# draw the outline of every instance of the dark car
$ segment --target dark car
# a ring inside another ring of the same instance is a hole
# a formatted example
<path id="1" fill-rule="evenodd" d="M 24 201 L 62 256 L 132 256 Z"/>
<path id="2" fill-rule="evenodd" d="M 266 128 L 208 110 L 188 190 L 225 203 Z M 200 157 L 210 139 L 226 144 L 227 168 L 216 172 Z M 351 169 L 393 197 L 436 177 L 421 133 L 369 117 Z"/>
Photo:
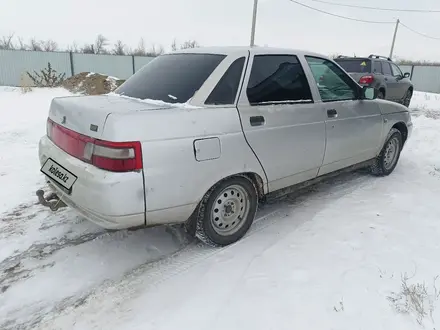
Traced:
<path id="1" fill-rule="evenodd" d="M 357 57 L 353 57 L 339 56 L 334 60 L 362 86 L 374 87 L 380 91 L 377 97 L 403 104 L 408 108 L 413 94 L 414 88 L 410 78 L 410 73 L 402 73 L 401 69 L 390 58 L 376 55 L 371 55 L 367 58 Z"/>

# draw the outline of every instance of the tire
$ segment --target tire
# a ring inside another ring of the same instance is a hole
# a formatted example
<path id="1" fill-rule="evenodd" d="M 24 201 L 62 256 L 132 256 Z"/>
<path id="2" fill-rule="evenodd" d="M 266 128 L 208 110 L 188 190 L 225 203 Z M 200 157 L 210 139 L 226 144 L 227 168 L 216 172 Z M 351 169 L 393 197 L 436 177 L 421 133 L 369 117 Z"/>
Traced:
<path id="1" fill-rule="evenodd" d="M 377 98 L 380 99 L 385 99 L 385 95 L 383 91 L 381 89 L 378 93 Z"/>
<path id="2" fill-rule="evenodd" d="M 409 89 L 406 93 L 402 104 L 408 108 L 409 108 L 410 103 L 412 98 L 413 92 L 410 90 Z"/>
<path id="3" fill-rule="evenodd" d="M 218 183 L 206 193 L 200 204 L 196 221 L 196 237 L 205 243 L 213 247 L 224 246 L 234 243 L 243 237 L 249 229 L 255 217 L 258 206 L 258 196 L 257 189 L 254 184 L 248 177 L 240 175 L 226 179 Z"/>
<path id="4" fill-rule="evenodd" d="M 403 141 L 401 132 L 393 127 L 389 133 L 383 148 L 381 152 L 375 160 L 374 164 L 372 165 L 371 170 L 372 174 L 379 176 L 386 176 L 392 173 L 397 165 L 403 145 Z"/>

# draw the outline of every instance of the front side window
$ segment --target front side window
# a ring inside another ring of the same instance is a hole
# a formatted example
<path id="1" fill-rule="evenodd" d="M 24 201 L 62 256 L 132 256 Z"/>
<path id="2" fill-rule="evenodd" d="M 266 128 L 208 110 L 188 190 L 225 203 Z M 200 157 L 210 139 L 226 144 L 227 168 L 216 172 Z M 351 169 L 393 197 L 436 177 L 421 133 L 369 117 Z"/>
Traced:
<path id="1" fill-rule="evenodd" d="M 350 100 L 357 99 L 358 94 L 356 85 L 349 76 L 332 62 L 328 60 L 320 58 L 306 56 L 306 59 L 314 76 L 321 98 L 323 102 Z"/>
<path id="2" fill-rule="evenodd" d="M 185 103 L 190 99 L 203 84 L 225 57 L 224 55 L 206 54 L 195 54 L 186 53 L 182 54 L 173 54 L 161 55 L 150 62 L 137 72 L 118 88 L 115 91 L 115 93 L 135 98 L 157 100 L 169 103 Z"/>
<path id="3" fill-rule="evenodd" d="M 205 102 L 205 104 L 216 105 L 229 105 L 234 104 L 236 98 L 239 85 L 245 61 L 245 57 L 241 57 L 233 62 L 225 73 L 219 81 Z"/>
<path id="4" fill-rule="evenodd" d="M 250 76 L 246 92 L 249 102 L 254 105 L 259 104 L 288 103 L 312 103 L 312 97 L 309 85 L 303 69 L 296 56 L 292 55 L 258 55 L 254 57 Z"/>
<path id="5" fill-rule="evenodd" d="M 392 63 L 391 62 L 392 75 L 395 77 L 399 77 L 403 76 L 403 75 L 399 67 L 396 65 Z"/>

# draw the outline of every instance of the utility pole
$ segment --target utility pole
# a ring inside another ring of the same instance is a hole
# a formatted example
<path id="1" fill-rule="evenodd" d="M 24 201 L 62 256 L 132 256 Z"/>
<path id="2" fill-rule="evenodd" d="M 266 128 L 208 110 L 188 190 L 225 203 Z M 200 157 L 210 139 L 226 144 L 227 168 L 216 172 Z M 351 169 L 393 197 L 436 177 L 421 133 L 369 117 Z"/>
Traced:
<path id="1" fill-rule="evenodd" d="M 395 43 L 396 38 L 399 25 L 400 21 L 401 20 L 397 19 L 395 29 L 393 38 L 391 48 L 389 57 L 392 59 Z"/>
<path id="2" fill-rule="evenodd" d="M 252 23 L 251 34 L 250 45 L 251 47 L 254 46 L 255 36 L 256 23 L 257 15 L 258 0 L 254 0 L 253 11 Z"/>

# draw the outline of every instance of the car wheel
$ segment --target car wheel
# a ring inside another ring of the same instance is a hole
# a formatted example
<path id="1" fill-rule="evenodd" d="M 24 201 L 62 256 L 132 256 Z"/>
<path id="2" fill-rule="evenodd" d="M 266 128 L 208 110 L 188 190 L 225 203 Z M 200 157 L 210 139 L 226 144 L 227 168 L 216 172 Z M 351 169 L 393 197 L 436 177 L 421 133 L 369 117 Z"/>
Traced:
<path id="1" fill-rule="evenodd" d="M 385 96 L 383 91 L 379 91 L 377 97 L 379 99 L 385 99 Z"/>
<path id="2" fill-rule="evenodd" d="M 388 135 L 386 142 L 381 152 L 375 161 L 371 168 L 372 174 L 379 176 L 386 176 L 392 173 L 396 166 L 399 159 L 402 148 L 402 135 L 400 131 L 393 128 Z"/>
<path id="3" fill-rule="evenodd" d="M 411 106 L 410 105 L 410 103 L 412 98 L 413 92 L 410 90 L 408 90 L 405 95 L 403 102 L 403 105 L 407 107 Z"/>
<path id="4" fill-rule="evenodd" d="M 257 189 L 251 180 L 245 176 L 237 176 L 221 181 L 207 192 L 200 204 L 197 216 L 196 227 L 196 236 L 205 243 L 212 246 L 225 246 L 234 243 L 244 236 L 250 227 L 254 219 L 258 205 L 258 196 Z"/>

